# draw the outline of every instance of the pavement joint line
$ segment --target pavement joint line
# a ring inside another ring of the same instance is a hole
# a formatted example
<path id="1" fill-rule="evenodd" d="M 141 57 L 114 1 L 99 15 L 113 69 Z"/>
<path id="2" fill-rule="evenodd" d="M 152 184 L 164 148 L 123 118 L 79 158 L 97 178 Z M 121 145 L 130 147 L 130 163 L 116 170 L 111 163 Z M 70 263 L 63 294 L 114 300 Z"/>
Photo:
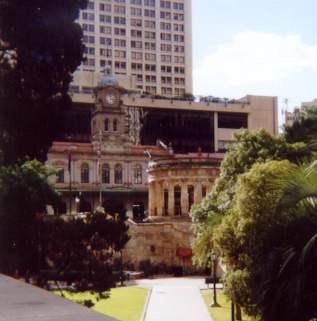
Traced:
<path id="1" fill-rule="evenodd" d="M 146 320 L 147 312 L 148 308 L 152 293 L 153 287 L 152 285 L 149 289 L 149 290 L 146 300 L 143 310 L 142 315 L 140 321 L 144 321 Z"/>

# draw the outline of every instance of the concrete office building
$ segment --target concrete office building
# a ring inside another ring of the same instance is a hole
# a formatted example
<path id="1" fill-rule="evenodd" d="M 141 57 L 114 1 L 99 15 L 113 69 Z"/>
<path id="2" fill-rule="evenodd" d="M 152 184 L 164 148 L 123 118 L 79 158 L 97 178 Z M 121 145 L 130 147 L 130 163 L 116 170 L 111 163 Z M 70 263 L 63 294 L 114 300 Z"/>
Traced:
<path id="1" fill-rule="evenodd" d="M 291 112 L 290 112 L 286 110 L 284 116 L 284 122 L 285 126 L 292 126 L 294 122 L 300 120 L 300 117 L 304 115 L 308 110 L 315 109 L 317 108 L 317 99 L 314 99 L 314 100 L 306 102 L 302 102 L 301 106 L 299 107 L 295 107 L 293 111 Z"/>
<path id="2" fill-rule="evenodd" d="M 107 65 L 111 66 L 113 71 L 122 87 L 130 89 L 135 89 L 153 94 L 168 96 L 182 96 L 186 93 L 192 93 L 192 45 L 191 0 L 171 0 L 167 1 L 159 0 L 97 0 L 89 2 L 86 10 L 81 11 L 78 21 L 83 28 L 86 60 L 74 74 L 74 80 L 70 89 L 71 93 L 91 94 L 93 89 L 97 85 L 101 72 Z"/>

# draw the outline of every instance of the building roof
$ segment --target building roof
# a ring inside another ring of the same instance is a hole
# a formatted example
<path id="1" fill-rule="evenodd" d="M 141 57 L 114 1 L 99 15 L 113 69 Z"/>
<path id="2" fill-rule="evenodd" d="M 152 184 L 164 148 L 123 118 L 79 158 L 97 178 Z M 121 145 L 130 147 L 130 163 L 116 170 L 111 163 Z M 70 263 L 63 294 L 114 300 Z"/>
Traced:
<path id="1" fill-rule="evenodd" d="M 93 143 L 68 142 L 64 142 L 54 141 L 48 153 L 56 153 L 60 154 L 61 153 L 66 154 L 70 152 L 73 154 L 81 153 L 80 154 L 86 153 L 87 154 L 96 154 L 93 148 Z M 151 155 L 156 156 L 165 156 L 169 155 L 169 151 L 165 150 L 158 146 L 152 145 L 132 145 L 131 147 L 127 148 L 127 150 L 123 152 L 121 151 L 116 153 L 114 152 L 110 154 L 108 151 L 105 155 L 111 155 L 116 154 L 125 155 L 127 154 L 137 156 L 144 155 L 145 158 L 148 150 Z"/>

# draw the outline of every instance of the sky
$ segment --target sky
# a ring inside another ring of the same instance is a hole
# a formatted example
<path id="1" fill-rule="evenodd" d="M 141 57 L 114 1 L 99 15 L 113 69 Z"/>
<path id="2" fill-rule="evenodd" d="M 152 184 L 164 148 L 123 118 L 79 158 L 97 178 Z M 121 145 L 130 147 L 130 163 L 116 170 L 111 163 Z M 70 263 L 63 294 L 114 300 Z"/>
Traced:
<path id="1" fill-rule="evenodd" d="M 210 95 L 219 97 L 240 98 L 248 94 L 278 96 L 280 112 L 285 106 L 284 99 L 288 98 L 288 111 L 306 101 L 310 101 L 317 97 L 317 0 L 192 0 L 193 50 L 193 63 L 194 95 Z"/>

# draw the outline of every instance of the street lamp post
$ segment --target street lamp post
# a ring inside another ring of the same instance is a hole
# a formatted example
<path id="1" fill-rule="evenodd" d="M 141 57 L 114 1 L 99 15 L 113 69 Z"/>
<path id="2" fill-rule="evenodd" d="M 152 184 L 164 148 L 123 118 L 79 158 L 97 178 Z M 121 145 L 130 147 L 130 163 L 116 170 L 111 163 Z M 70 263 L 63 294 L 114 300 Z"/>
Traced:
<path id="1" fill-rule="evenodd" d="M 212 301 L 210 305 L 210 307 L 220 307 L 220 306 L 217 301 L 216 285 L 217 281 L 217 275 L 216 271 L 217 267 L 217 257 L 215 253 L 213 252 L 211 252 L 211 257 L 212 271 L 213 289 L 213 296 Z"/>
<path id="2" fill-rule="evenodd" d="M 98 169 L 99 187 L 99 206 L 102 206 L 102 180 L 101 163 L 101 159 L 102 151 L 101 149 L 102 145 L 102 141 L 103 135 L 101 129 L 98 134 L 97 156 L 98 160 Z"/>
<path id="3" fill-rule="evenodd" d="M 68 156 L 68 163 L 69 181 L 69 213 L 71 216 L 72 212 L 72 168 L 71 170 L 72 162 L 72 152 L 76 150 L 76 146 L 71 144 L 68 148 L 67 150 Z"/>

